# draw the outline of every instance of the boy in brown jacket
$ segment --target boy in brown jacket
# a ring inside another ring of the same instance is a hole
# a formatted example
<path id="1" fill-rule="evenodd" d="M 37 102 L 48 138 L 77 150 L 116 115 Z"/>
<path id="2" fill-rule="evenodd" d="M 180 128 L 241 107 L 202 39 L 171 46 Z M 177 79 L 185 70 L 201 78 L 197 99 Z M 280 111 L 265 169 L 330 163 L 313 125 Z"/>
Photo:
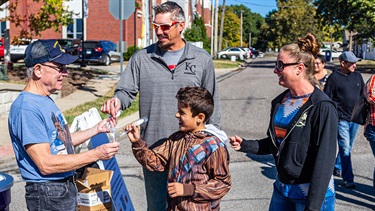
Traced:
<path id="1" fill-rule="evenodd" d="M 171 135 L 164 143 L 150 150 L 146 143 L 141 139 L 139 129 L 132 123 L 123 128 L 128 131 L 128 136 L 132 144 L 133 153 L 138 161 L 150 171 L 163 171 L 168 168 L 168 210 L 220 210 L 220 200 L 231 189 L 231 177 L 229 171 L 229 156 L 225 143 L 210 130 L 206 129 L 205 124 L 213 112 L 214 106 L 212 96 L 205 88 L 199 87 L 186 87 L 179 90 L 176 96 L 178 103 L 178 110 L 175 116 L 178 120 L 180 130 Z"/>

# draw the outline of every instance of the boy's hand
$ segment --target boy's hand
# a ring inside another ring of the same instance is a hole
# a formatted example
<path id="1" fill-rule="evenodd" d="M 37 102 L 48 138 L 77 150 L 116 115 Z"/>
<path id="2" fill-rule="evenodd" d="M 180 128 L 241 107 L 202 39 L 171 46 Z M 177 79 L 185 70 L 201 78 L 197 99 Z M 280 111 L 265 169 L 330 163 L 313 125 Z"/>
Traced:
<path id="1" fill-rule="evenodd" d="M 137 126 L 136 127 L 133 121 L 132 123 L 125 126 L 124 130 L 129 132 L 127 132 L 127 133 L 129 140 L 133 143 L 138 143 L 138 142 L 140 139 L 140 134 L 139 130 Z"/>
<path id="2" fill-rule="evenodd" d="M 168 193 L 171 198 L 174 198 L 179 196 L 183 196 L 184 195 L 183 191 L 184 192 L 183 184 L 181 183 L 173 182 L 175 183 L 168 183 Z"/>
<path id="3" fill-rule="evenodd" d="M 237 151 L 240 150 L 242 141 L 242 138 L 236 135 L 232 137 L 230 137 L 230 143 L 233 149 Z"/>

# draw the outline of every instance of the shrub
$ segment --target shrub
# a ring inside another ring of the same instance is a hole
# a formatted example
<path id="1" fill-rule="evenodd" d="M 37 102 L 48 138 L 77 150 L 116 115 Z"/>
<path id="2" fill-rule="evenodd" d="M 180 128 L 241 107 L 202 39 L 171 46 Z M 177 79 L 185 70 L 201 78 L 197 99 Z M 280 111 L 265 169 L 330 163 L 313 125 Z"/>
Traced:
<path id="1" fill-rule="evenodd" d="M 127 52 L 124 52 L 123 55 L 124 61 L 129 61 L 130 57 L 134 54 L 135 50 L 134 52 L 134 46 L 130 46 L 129 48 L 128 46 Z M 140 50 L 140 48 L 138 47 L 136 47 L 136 50 Z"/>

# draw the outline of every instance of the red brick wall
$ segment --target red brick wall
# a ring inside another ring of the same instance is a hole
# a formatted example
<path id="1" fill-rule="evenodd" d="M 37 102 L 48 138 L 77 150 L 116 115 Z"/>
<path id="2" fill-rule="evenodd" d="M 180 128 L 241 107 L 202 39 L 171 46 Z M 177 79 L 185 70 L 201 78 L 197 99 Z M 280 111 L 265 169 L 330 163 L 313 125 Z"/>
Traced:
<path id="1" fill-rule="evenodd" d="M 110 14 L 109 9 L 109 1 L 89 1 L 89 10 L 88 17 L 86 20 L 86 24 L 85 28 L 86 28 L 85 40 L 109 40 L 117 44 L 120 39 L 120 34 L 119 30 L 120 26 L 120 21 L 116 19 Z"/>
<path id="2" fill-rule="evenodd" d="M 120 21 L 115 19 L 110 13 L 109 10 L 108 0 L 97 0 L 93 1 L 89 0 L 89 12 L 85 27 L 86 31 L 85 36 L 85 40 L 97 40 L 101 39 L 110 40 L 118 45 L 120 38 Z M 128 46 L 134 46 L 134 35 L 136 35 L 136 40 L 141 37 L 142 27 L 142 20 L 144 13 L 139 18 L 136 13 L 136 30 L 134 30 L 134 12 L 128 19 L 123 21 L 123 41 L 126 42 Z M 29 15 L 38 11 L 43 4 L 43 0 L 37 3 L 32 0 L 18 0 L 17 13 L 24 15 Z M 54 38 L 62 38 L 62 33 L 55 32 L 51 29 L 44 31 L 40 37 L 33 37 L 36 39 L 41 38 L 45 39 Z M 10 34 L 11 38 L 19 34 L 21 28 L 15 27 L 14 23 L 10 25 Z M 205 23 L 208 23 L 211 18 L 210 10 L 206 8 L 204 12 L 204 17 Z M 137 0 L 140 11 L 142 8 L 142 0 Z M 202 7 L 199 3 L 197 7 L 199 13 L 202 14 Z M 160 4 L 166 1 L 164 0 L 156 0 L 156 4 Z M 153 29 L 144 29 L 146 30 L 150 30 L 150 39 L 152 39 Z M 190 11 L 185 11 L 186 19 L 190 13 Z M 207 33 L 210 37 L 210 29 L 208 28 Z M 10 0 L 10 2 L 14 2 L 17 0 Z M 150 20 L 154 20 L 152 16 Z M 155 5 L 150 5 L 151 8 Z"/>
<path id="3" fill-rule="evenodd" d="M 89 1 L 89 15 L 86 21 L 86 39 L 97 40 L 101 39 L 110 40 L 115 43 L 118 44 L 120 40 L 120 21 L 114 18 L 109 11 L 109 6 L 108 1 Z M 134 12 L 128 19 L 123 21 L 123 41 L 126 42 L 128 46 L 134 46 Z M 136 17 L 136 37 L 140 36 L 141 31 L 142 27 L 142 21 L 140 17 Z"/>
<path id="4" fill-rule="evenodd" d="M 42 1 L 38 3 L 37 3 L 32 0 L 19 0 L 18 3 L 16 10 L 16 14 L 23 16 L 29 16 L 31 13 L 35 13 L 35 11 L 38 11 L 43 4 L 43 2 Z M 53 29 L 49 29 L 41 33 L 42 35 L 38 37 L 32 37 L 35 39 L 44 38 L 42 39 L 57 38 L 61 38 L 61 33 L 56 32 L 55 33 Z M 27 24 L 21 24 L 21 26 L 16 27 L 15 24 L 10 23 L 10 36 L 11 40 L 12 40 L 14 36 L 19 35 L 21 29 L 27 29 Z M 10 4 L 16 2 L 16 0 L 10 0 Z M 61 26 L 60 29 L 61 31 Z"/>

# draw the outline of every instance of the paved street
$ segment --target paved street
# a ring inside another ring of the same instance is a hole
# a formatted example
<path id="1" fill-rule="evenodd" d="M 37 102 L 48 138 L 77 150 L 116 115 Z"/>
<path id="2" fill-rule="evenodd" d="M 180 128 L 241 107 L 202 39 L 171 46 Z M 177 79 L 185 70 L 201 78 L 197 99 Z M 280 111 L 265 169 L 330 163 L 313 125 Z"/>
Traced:
<path id="1" fill-rule="evenodd" d="M 265 136 L 270 114 L 270 101 L 286 88 L 278 86 L 277 78 L 273 73 L 274 58 L 265 58 L 257 58 L 250 63 L 247 68 L 222 75 L 218 78 L 221 97 L 222 113 L 222 126 L 229 136 L 238 135 L 250 139 L 262 138 Z M 248 155 L 234 151 L 228 146 L 231 160 L 230 167 L 232 177 L 233 187 L 223 199 L 221 204 L 222 210 L 249 211 L 267 210 L 272 192 L 272 185 L 276 172 L 271 156 L 258 156 Z M 358 188 L 351 190 L 345 189 L 336 185 L 341 182 L 341 178 L 335 178 L 337 197 L 336 210 L 352 211 L 357 210 L 375 210 L 375 192 L 372 187 L 372 172 L 374 168 L 374 158 L 368 143 L 363 136 L 363 127 L 360 127 L 352 156 L 355 179 Z M 134 158 L 131 152 L 129 141 L 123 139 L 120 153 L 116 156 L 133 204 L 136 210 L 146 210 L 145 194 L 141 167 Z M 26 210 L 24 198 L 24 183 L 20 178 L 16 162 L 12 159 L 7 162 L 7 166 L 2 171 L 13 176 L 16 182 L 12 188 L 12 201 L 10 211 Z M 365 82 L 371 75 L 364 73 Z"/>

